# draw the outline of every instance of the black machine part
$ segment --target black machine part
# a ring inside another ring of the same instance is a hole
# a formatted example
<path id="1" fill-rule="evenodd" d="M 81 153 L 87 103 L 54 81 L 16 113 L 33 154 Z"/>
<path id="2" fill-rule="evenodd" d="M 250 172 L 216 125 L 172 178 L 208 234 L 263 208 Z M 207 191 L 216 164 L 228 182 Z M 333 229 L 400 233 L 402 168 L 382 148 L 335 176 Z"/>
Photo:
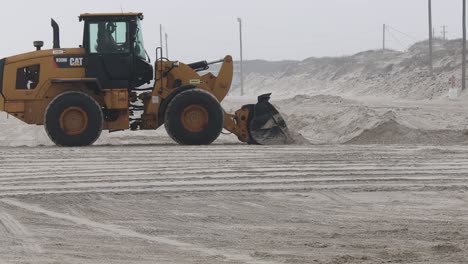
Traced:
<path id="1" fill-rule="evenodd" d="M 60 49 L 60 35 L 58 23 L 53 19 L 51 19 L 51 25 L 53 29 L 53 48 L 56 49 Z"/>
<path id="2" fill-rule="evenodd" d="M 265 94 L 258 97 L 258 103 L 252 107 L 253 109 L 252 117 L 249 123 L 249 132 L 253 143 L 264 145 L 280 145 L 289 144 L 293 141 L 285 121 L 276 108 L 269 102 L 271 94 Z"/>
<path id="3" fill-rule="evenodd" d="M 191 68 L 197 72 L 201 71 L 208 70 L 210 65 L 217 64 L 225 61 L 223 60 L 225 59 L 219 59 L 221 60 L 210 61 L 212 62 L 203 61 L 195 62 L 187 65 Z"/>
<path id="4" fill-rule="evenodd" d="M 34 41 L 33 44 L 37 51 L 42 50 L 40 49 L 44 46 L 44 42 L 42 41 Z"/>

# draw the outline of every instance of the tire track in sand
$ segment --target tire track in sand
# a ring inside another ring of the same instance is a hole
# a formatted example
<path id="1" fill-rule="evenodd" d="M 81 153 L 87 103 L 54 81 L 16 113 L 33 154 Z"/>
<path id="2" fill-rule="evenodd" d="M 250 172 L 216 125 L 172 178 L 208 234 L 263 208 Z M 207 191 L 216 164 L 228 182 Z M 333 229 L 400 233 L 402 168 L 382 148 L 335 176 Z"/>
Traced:
<path id="1" fill-rule="evenodd" d="M 5 212 L 0 212 L 0 223 L 5 229 L 6 233 L 5 235 L 14 239 L 21 244 L 21 245 L 26 252 L 34 254 L 39 254 L 43 252 L 43 251 L 34 238 L 34 236 L 30 233 L 26 227 L 22 225 L 19 221 L 9 214 Z"/>
<path id="2" fill-rule="evenodd" d="M 273 147 L 248 147 L 241 145 L 215 146 L 203 148 L 181 147 L 173 147 L 163 148 L 152 146 L 131 147 L 127 146 L 113 146 L 72 149 L 52 148 L 28 148 L 0 149 L 0 157 L 4 166 L 0 172 L 0 196 L 5 198 L 17 195 L 62 194 L 124 192 L 167 192 L 270 191 L 357 190 L 422 190 L 468 189 L 466 174 L 468 163 L 464 147 L 423 147 L 381 146 L 377 147 L 349 146 Z"/>
<path id="3" fill-rule="evenodd" d="M 256 259 L 251 256 L 234 252 L 229 252 L 205 247 L 168 238 L 160 236 L 153 236 L 137 232 L 118 225 L 107 224 L 96 222 L 86 218 L 69 215 L 45 209 L 39 206 L 25 203 L 16 200 L 8 199 L 1 199 L 0 202 L 10 206 L 13 206 L 34 213 L 46 215 L 52 218 L 63 220 L 79 225 L 88 227 L 97 231 L 102 231 L 123 237 L 134 238 L 167 245 L 178 249 L 184 251 L 198 252 L 200 254 L 214 257 L 221 256 L 230 261 L 235 261 L 248 264 L 276 264 L 275 262 Z M 18 229 L 17 224 L 12 228 Z"/>

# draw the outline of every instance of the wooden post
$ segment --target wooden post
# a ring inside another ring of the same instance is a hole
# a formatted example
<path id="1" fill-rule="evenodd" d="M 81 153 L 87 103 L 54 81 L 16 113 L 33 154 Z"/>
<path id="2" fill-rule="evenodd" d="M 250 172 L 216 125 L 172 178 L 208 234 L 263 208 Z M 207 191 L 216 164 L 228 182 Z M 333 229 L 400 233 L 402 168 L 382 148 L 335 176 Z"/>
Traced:
<path id="1" fill-rule="evenodd" d="M 448 34 L 447 30 L 447 26 L 445 25 L 443 25 L 442 28 L 443 32 L 442 30 L 443 40 L 444 41 L 448 40 L 447 39 L 447 32 Z"/>
<path id="2" fill-rule="evenodd" d="M 463 42 L 462 53 L 462 91 L 466 89 L 466 0 L 463 0 L 463 39 L 462 44 Z"/>
<path id="3" fill-rule="evenodd" d="M 383 45 L 382 52 L 384 53 L 386 49 L 386 24 L 383 24 Z"/>
<path id="4" fill-rule="evenodd" d="M 160 25 L 160 41 L 161 53 L 163 53 L 163 27 L 161 23 Z M 164 56 L 165 55 L 161 56 L 164 57 Z"/>
<path id="5" fill-rule="evenodd" d="M 432 0 L 428 0 L 428 4 L 429 20 L 429 64 L 430 74 L 432 77 L 433 73 L 433 35 L 432 16 Z"/>
<path id="6" fill-rule="evenodd" d="M 240 43 L 240 73 L 241 91 L 241 96 L 244 96 L 244 88 L 243 63 L 243 49 L 242 24 L 242 19 L 240 18 L 238 18 L 239 25 Z"/>
<path id="7" fill-rule="evenodd" d="M 169 58 L 169 54 L 168 43 L 168 35 L 169 34 L 165 33 L 165 44 L 166 54 L 166 58 Z"/>

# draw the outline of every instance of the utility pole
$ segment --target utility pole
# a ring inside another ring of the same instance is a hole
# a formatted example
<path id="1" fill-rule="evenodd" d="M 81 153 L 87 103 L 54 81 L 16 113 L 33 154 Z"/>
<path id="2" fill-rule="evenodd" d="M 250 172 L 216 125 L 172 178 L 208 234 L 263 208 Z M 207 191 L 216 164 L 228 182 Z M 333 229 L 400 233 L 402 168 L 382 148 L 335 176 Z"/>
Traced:
<path id="1" fill-rule="evenodd" d="M 240 39 L 240 72 L 241 90 L 241 96 L 245 95 L 244 94 L 244 84 L 243 67 L 243 47 L 242 30 L 242 19 L 240 18 L 238 18 L 239 25 Z"/>
<path id="2" fill-rule="evenodd" d="M 382 52 L 385 53 L 386 47 L 386 24 L 383 24 L 383 45 Z"/>
<path id="3" fill-rule="evenodd" d="M 448 26 L 446 25 L 442 25 L 444 26 L 440 26 L 442 27 L 442 31 L 443 41 L 446 41 L 447 39 L 447 32 L 448 34 L 447 28 Z"/>
<path id="4" fill-rule="evenodd" d="M 429 20 L 429 64 L 430 74 L 432 77 L 433 73 L 433 36 L 432 17 L 432 0 L 428 0 L 428 4 Z"/>
<path id="5" fill-rule="evenodd" d="M 166 48 L 165 46 L 166 50 L 166 58 L 169 58 L 168 45 L 168 35 L 169 34 L 165 33 L 165 44 Z"/>
<path id="6" fill-rule="evenodd" d="M 463 50 L 462 61 L 462 90 L 463 92 L 466 88 L 466 0 L 463 0 L 463 42 L 462 40 L 463 45 L 462 50 Z"/>
<path id="7" fill-rule="evenodd" d="M 163 31 L 162 33 L 163 29 L 162 24 L 160 24 L 160 41 L 161 53 L 163 53 L 162 51 L 163 47 Z M 163 55 L 162 57 L 164 57 L 164 53 Z"/>

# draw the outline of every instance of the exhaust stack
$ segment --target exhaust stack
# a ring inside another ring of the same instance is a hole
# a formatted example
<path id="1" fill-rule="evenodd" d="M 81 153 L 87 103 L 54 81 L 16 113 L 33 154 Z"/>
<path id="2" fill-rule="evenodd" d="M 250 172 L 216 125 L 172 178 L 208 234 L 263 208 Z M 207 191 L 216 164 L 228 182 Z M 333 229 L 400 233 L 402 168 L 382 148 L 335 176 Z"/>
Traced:
<path id="1" fill-rule="evenodd" d="M 53 48 L 55 49 L 59 49 L 60 47 L 60 36 L 59 27 L 57 23 L 54 19 L 51 19 L 51 25 L 53 29 Z"/>

